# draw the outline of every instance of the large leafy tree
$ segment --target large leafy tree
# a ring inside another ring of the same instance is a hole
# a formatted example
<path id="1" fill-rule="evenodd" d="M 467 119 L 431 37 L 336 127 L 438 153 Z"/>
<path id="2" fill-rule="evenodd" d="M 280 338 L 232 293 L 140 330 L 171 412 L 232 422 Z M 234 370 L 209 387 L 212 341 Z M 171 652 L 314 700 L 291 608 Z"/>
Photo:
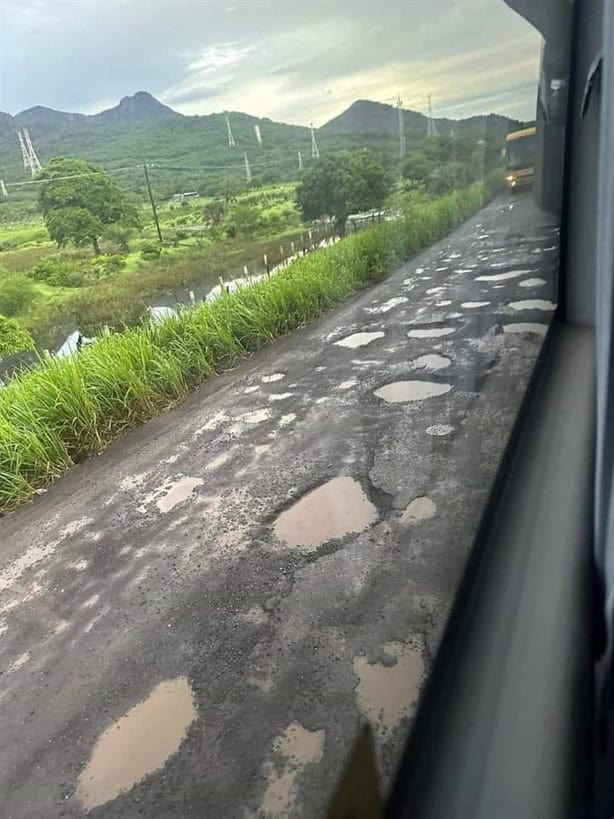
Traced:
<path id="1" fill-rule="evenodd" d="M 339 230 L 343 232 L 347 218 L 351 213 L 367 210 L 381 206 L 391 188 L 391 176 L 382 158 L 374 152 L 366 150 L 334 154 L 319 159 L 305 172 L 296 192 L 297 201 L 305 220 L 311 220 L 324 216 L 333 217 Z"/>
<path id="2" fill-rule="evenodd" d="M 70 242 L 78 246 L 91 244 L 96 254 L 100 253 L 99 238 L 105 229 L 111 225 L 121 224 L 138 226 L 138 214 L 135 207 L 127 202 L 121 190 L 106 172 L 94 165 L 79 159 L 64 157 L 57 157 L 48 162 L 37 177 L 44 181 L 39 191 L 39 201 L 50 236 L 60 247 Z"/>

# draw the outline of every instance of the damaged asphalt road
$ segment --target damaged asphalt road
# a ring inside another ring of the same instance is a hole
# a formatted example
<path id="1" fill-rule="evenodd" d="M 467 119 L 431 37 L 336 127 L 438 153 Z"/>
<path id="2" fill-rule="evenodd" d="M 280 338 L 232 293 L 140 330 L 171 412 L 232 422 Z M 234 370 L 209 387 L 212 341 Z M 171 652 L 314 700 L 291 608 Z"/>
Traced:
<path id="1" fill-rule="evenodd" d="M 321 816 L 364 719 L 374 726 L 381 780 L 389 782 L 476 530 L 479 518 L 552 310 L 558 239 L 556 227 L 526 196 L 500 199 L 379 284 L 302 330 L 280 340 L 195 392 L 183 405 L 127 435 L 99 456 L 76 468 L 36 501 L 0 521 L 0 804 L 6 817 L 160 817 Z"/>

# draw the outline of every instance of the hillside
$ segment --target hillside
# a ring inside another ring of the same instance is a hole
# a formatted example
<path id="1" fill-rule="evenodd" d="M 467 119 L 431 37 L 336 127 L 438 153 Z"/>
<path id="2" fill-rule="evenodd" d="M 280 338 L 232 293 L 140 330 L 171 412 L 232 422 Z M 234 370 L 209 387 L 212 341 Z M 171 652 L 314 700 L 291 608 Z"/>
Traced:
<path id="1" fill-rule="evenodd" d="M 138 92 L 130 97 L 124 97 L 117 106 L 93 115 L 63 112 L 37 105 L 14 116 L 2 113 L 0 117 L 0 175 L 7 183 L 28 180 L 28 172 L 24 170 L 16 130 L 27 127 L 42 163 L 57 155 L 78 156 L 114 171 L 121 186 L 140 195 L 145 193 L 142 170 L 138 166 L 146 162 L 153 165 L 151 175 L 156 195 L 164 197 L 181 190 L 212 191 L 229 175 L 244 178 L 244 152 L 248 155 L 254 180 L 258 182 L 282 181 L 297 177 L 299 149 L 305 166 L 311 161 L 310 129 L 234 112 L 229 115 L 236 147 L 229 149 L 225 113 L 184 117 L 145 92 Z M 398 149 L 398 110 L 391 106 L 360 99 L 316 132 L 320 151 L 331 151 L 369 145 L 396 156 Z M 501 142 L 506 131 L 518 124 L 504 117 L 492 114 L 459 121 L 437 120 L 439 130 L 444 136 L 453 127 L 458 136 L 488 137 Z M 403 111 L 407 145 L 424 140 L 427 119 L 417 111 Z M 32 188 L 10 188 L 12 202 L 32 195 Z M 257 144 L 254 128 L 258 124 L 264 144 Z"/>

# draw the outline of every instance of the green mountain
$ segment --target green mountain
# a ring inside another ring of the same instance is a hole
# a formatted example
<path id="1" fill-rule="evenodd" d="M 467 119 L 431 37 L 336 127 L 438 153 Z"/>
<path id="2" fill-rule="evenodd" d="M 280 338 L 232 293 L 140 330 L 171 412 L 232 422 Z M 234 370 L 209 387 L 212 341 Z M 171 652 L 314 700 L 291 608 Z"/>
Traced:
<path id="1" fill-rule="evenodd" d="M 156 196 L 163 198 L 180 191 L 196 190 L 212 194 L 229 175 L 245 178 L 244 155 L 248 157 L 251 172 L 255 182 L 282 181 L 298 177 L 298 151 L 306 168 L 311 161 L 311 136 L 309 128 L 281 123 L 236 112 L 228 113 L 235 144 L 231 149 L 228 144 L 226 113 L 184 117 L 145 92 L 138 92 L 130 97 L 124 97 L 117 106 L 94 115 L 62 112 L 37 105 L 14 116 L 0 112 L 0 177 L 7 183 L 27 181 L 30 177 L 23 165 L 17 131 L 27 127 L 41 163 L 57 155 L 76 156 L 101 165 L 112 173 L 122 187 L 144 197 L 146 192 L 142 164 L 151 165 L 150 174 Z M 398 110 L 392 106 L 361 100 L 317 130 L 316 135 L 320 153 L 363 146 L 378 148 L 393 157 L 398 156 Z M 502 142 L 505 133 L 519 124 L 507 118 L 492 114 L 458 121 L 439 119 L 436 126 L 442 135 L 449 134 L 453 127 L 458 136 L 493 139 Z M 408 150 L 423 141 L 426 134 L 426 117 L 414 111 L 402 111 Z M 31 198 L 36 186 L 13 187 L 9 186 L 9 201 Z M 257 140 L 255 125 L 261 130 L 262 146 Z"/>

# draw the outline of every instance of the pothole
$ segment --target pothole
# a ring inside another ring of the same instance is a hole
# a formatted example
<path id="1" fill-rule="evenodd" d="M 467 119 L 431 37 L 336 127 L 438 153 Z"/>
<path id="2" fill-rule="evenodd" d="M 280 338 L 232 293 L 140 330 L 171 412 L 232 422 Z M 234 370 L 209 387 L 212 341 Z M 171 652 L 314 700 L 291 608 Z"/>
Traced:
<path id="1" fill-rule="evenodd" d="M 522 300 L 509 303 L 509 307 L 516 311 L 531 310 L 551 311 L 555 309 L 556 305 L 552 301 L 543 299 L 528 299 L 526 300 Z"/>
<path id="2" fill-rule="evenodd" d="M 542 323 L 530 322 L 517 322 L 515 323 L 510 323 L 503 325 L 503 330 L 505 334 L 520 334 L 527 333 L 532 334 L 545 335 L 548 329 L 548 325 Z"/>
<path id="3" fill-rule="evenodd" d="M 374 331 L 370 332 L 358 332 L 344 338 L 336 342 L 335 345 L 353 349 L 363 346 L 365 346 L 377 339 L 384 337 L 385 333 L 382 331 Z"/>
<path id="4" fill-rule="evenodd" d="M 444 424 L 435 424 L 426 428 L 426 433 L 431 436 L 438 437 L 443 437 L 450 434 L 455 430 L 452 426 Z"/>
<path id="5" fill-rule="evenodd" d="M 452 388 L 452 384 L 417 380 L 408 380 L 389 383 L 374 391 L 375 395 L 388 403 L 399 403 L 416 401 L 420 401 L 428 398 L 440 396 L 449 392 Z"/>
<path id="6" fill-rule="evenodd" d="M 535 278 L 530 278 L 523 281 L 519 282 L 519 286 L 524 288 L 542 286 L 546 284 L 546 280 L 542 278 L 538 277 L 533 277 Z"/>
<path id="7" fill-rule="evenodd" d="M 89 810 L 115 798 L 132 787 L 150 773 L 161 768 L 180 746 L 197 714 L 192 690 L 186 677 L 161 682 L 156 686 L 146 700 L 138 704 L 102 733 L 95 745 L 88 763 L 79 776 L 75 797 Z"/>
<path id="8" fill-rule="evenodd" d="M 476 277 L 475 281 L 482 282 L 496 282 L 509 280 L 523 276 L 533 271 L 527 269 L 518 269 L 520 270 L 515 270 L 492 274 L 486 274 Z"/>
<path id="9" fill-rule="evenodd" d="M 293 810 L 297 796 L 297 781 L 303 771 L 307 766 L 319 763 L 323 758 L 325 743 L 325 733 L 323 729 L 310 731 L 295 721 L 289 725 L 273 742 L 273 751 L 275 756 L 281 763 L 281 767 L 275 767 L 269 763 L 269 769 L 266 787 L 258 815 L 269 817 L 286 817 L 297 814 Z"/>
<path id="10" fill-rule="evenodd" d="M 173 482 L 167 483 L 163 489 L 163 493 L 156 501 L 156 505 L 159 511 L 163 513 L 169 512 L 179 504 L 187 500 L 197 487 L 201 486 L 203 482 L 202 478 L 183 477 Z"/>
<path id="11" fill-rule="evenodd" d="M 454 327 L 429 327 L 425 328 L 416 328 L 407 332 L 407 336 L 410 338 L 432 338 L 445 336 L 454 333 L 457 329 Z"/>
<path id="12" fill-rule="evenodd" d="M 355 696 L 359 710 L 374 728 L 380 738 L 386 737 L 411 711 L 417 700 L 424 674 L 424 663 L 421 648 L 418 643 L 389 642 L 383 646 L 385 653 L 397 659 L 395 664 L 369 663 L 366 657 L 360 656 L 355 657 L 353 663 L 354 671 L 359 681 L 355 689 Z"/>
<path id="13" fill-rule="evenodd" d="M 377 520 L 378 514 L 377 508 L 370 501 L 359 483 L 351 477 L 344 476 L 335 478 L 309 492 L 287 509 L 281 512 L 275 521 L 273 527 L 276 537 L 289 546 L 303 548 L 309 550 L 319 546 L 330 540 L 361 532 Z"/>
<path id="14" fill-rule="evenodd" d="M 404 525 L 411 525 L 434 517 L 436 510 L 436 505 L 429 497 L 421 496 L 411 501 L 406 508 L 400 518 L 400 523 Z"/>
<path id="15" fill-rule="evenodd" d="M 380 314 L 387 313 L 395 307 L 401 304 L 406 303 L 410 300 L 404 296 L 399 296 L 391 298 L 385 302 L 373 308 L 365 308 L 365 312 L 372 314 Z"/>
<path id="16" fill-rule="evenodd" d="M 419 357 L 412 362 L 413 367 L 418 368 L 423 368 L 433 370 L 437 370 L 444 369 L 450 366 L 451 362 L 451 359 L 445 356 L 437 354 L 426 354 Z"/>

